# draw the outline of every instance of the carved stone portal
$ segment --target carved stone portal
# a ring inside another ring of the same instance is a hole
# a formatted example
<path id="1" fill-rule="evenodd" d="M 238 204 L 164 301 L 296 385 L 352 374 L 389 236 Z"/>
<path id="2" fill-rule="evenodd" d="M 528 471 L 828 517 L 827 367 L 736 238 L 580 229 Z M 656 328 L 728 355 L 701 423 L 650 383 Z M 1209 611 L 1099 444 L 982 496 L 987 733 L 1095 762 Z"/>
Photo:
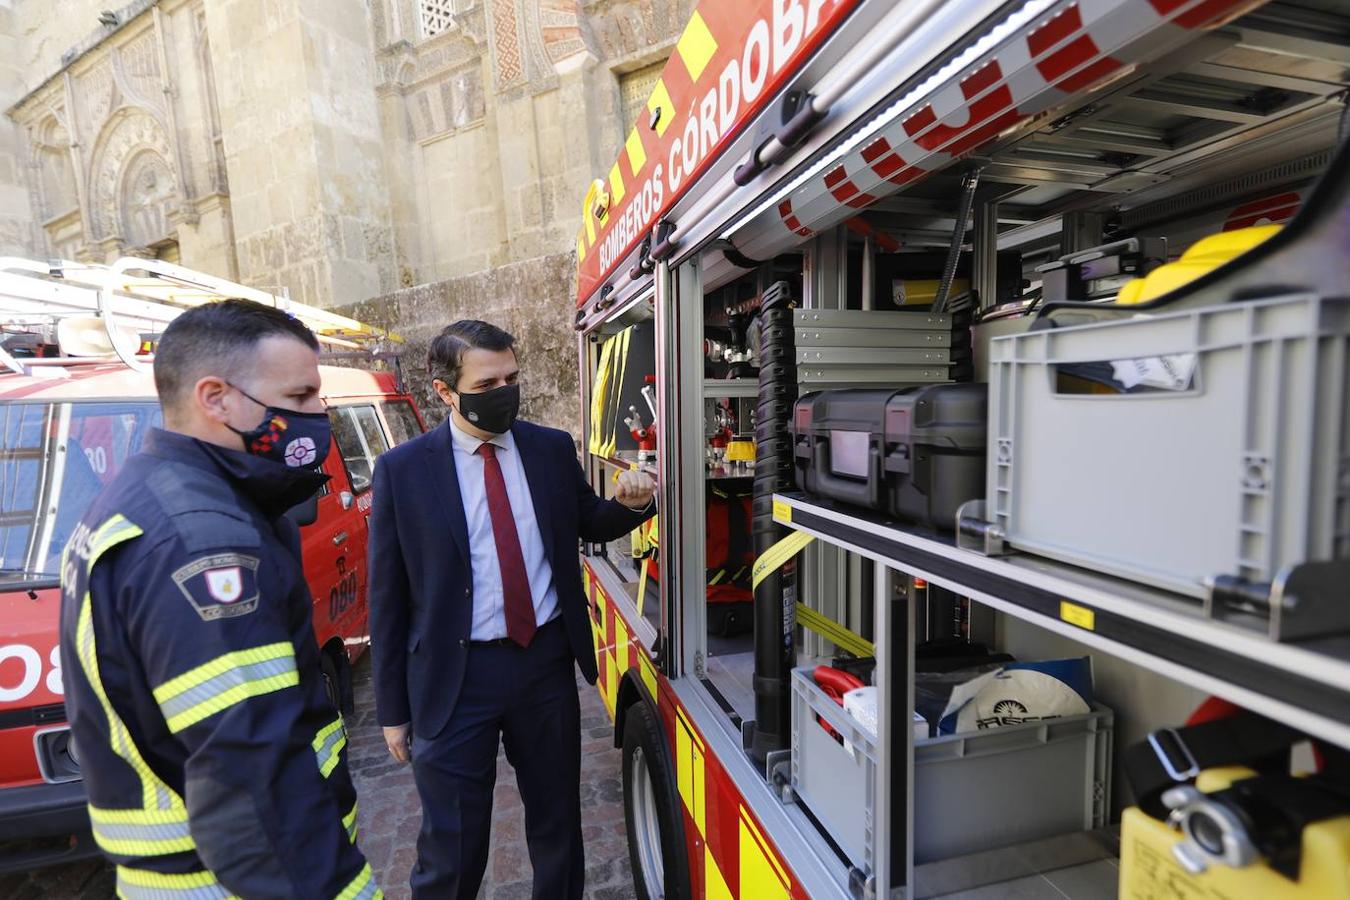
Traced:
<path id="1" fill-rule="evenodd" d="M 123 237 L 132 246 L 148 246 L 169 236 L 170 229 L 168 217 L 175 204 L 176 190 L 172 173 L 164 159 L 152 150 L 142 150 L 128 164 L 122 179 L 120 209 Z"/>
<path id="2" fill-rule="evenodd" d="M 96 145 L 91 168 L 89 187 L 95 241 L 117 236 L 131 246 L 145 246 L 169 236 L 168 214 L 181 206 L 177 180 L 169 161 L 172 156 L 165 130 L 153 115 L 144 110 L 124 107 L 108 122 Z"/>

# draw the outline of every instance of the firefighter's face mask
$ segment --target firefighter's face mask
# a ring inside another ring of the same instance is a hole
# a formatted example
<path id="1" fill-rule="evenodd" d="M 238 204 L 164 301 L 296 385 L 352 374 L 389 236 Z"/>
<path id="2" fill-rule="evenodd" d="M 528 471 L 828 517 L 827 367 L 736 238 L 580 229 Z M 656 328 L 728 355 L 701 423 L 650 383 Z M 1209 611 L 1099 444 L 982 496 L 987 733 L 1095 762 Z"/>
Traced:
<path id="1" fill-rule="evenodd" d="M 320 467 L 328 454 L 332 441 L 330 421 L 326 413 L 305 413 L 269 406 L 231 383 L 232 388 L 251 401 L 264 409 L 262 420 L 254 429 L 244 431 L 225 424 L 243 440 L 245 450 L 253 455 L 299 469 L 313 470 Z"/>
<path id="2" fill-rule="evenodd" d="M 476 393 L 453 392 L 458 402 L 457 411 L 466 421 L 488 433 L 502 434 L 510 430 L 518 415 L 520 404 L 520 387 L 518 383 L 512 383 Z"/>

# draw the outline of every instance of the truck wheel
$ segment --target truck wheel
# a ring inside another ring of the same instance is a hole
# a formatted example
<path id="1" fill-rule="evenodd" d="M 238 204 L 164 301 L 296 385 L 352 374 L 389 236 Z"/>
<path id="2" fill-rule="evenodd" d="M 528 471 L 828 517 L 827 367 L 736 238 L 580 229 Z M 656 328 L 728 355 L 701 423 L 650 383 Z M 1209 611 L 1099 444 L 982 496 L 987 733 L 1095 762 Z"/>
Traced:
<path id="1" fill-rule="evenodd" d="M 691 896 L 682 812 L 664 740 L 655 714 L 647 702 L 639 700 L 627 709 L 623 738 L 623 782 L 627 831 L 632 872 L 637 896 L 641 900 L 683 900 Z"/>
<path id="2" fill-rule="evenodd" d="M 331 654 L 323 651 L 320 655 L 321 669 L 325 690 L 329 700 L 335 710 L 342 711 L 342 698 L 341 683 L 336 665 Z"/>

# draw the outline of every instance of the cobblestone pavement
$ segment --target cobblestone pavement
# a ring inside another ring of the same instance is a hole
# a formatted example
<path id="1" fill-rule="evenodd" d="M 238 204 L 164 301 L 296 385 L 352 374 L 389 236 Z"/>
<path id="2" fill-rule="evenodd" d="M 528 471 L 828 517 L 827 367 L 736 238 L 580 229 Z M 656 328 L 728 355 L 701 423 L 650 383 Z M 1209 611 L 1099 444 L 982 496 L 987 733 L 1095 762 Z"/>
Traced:
<path id="1" fill-rule="evenodd" d="M 375 719 L 368 663 L 361 663 L 355 672 L 356 710 L 350 722 L 349 758 L 359 795 L 359 842 L 389 900 L 408 898 L 407 880 L 413 864 L 421 811 L 410 768 L 391 760 Z M 612 746 L 613 728 L 596 689 L 577 678 L 581 702 L 582 750 L 581 798 L 587 867 L 587 896 L 593 900 L 621 900 L 634 897 L 622 802 L 620 752 Z M 531 869 L 524 839 L 523 810 L 512 771 L 503 752 L 499 754 L 493 816 L 493 841 L 483 887 L 478 896 L 484 900 L 516 900 L 531 897 Z"/>
<path id="2" fill-rule="evenodd" d="M 413 863 L 421 812 L 410 769 L 390 759 L 374 714 L 369 663 L 362 660 L 354 674 L 356 709 L 349 721 L 349 758 L 359 795 L 359 842 L 389 900 L 404 900 L 409 896 L 408 877 Z M 622 900 L 634 897 L 623 814 L 619 751 L 612 746 L 612 726 L 595 689 L 578 679 L 582 721 L 582 775 L 581 794 L 587 865 L 587 896 L 593 900 Z M 480 899 L 485 900 L 515 900 L 530 897 L 531 871 L 523 835 L 523 812 L 513 773 L 503 754 L 499 755 L 493 826 L 493 844 Z M 0 875 L 0 897 L 30 900 L 97 900 L 114 896 L 112 869 L 99 861 L 86 861 L 22 874 Z"/>

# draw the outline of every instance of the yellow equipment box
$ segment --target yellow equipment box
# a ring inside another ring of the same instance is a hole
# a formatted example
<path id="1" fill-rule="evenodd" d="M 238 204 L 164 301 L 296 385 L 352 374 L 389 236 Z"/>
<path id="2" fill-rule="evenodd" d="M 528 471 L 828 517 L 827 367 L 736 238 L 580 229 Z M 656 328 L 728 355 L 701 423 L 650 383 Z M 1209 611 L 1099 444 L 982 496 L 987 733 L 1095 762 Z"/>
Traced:
<path id="1" fill-rule="evenodd" d="M 1260 862 L 1238 869 L 1216 863 L 1200 874 L 1192 874 L 1177 861 L 1172 848 L 1183 839 L 1179 831 L 1135 808 L 1126 809 L 1122 816 L 1119 897 L 1123 900 L 1350 900 L 1350 815 L 1311 824 L 1303 830 L 1299 881 L 1294 882 Z M 1204 794 L 1222 790 L 1238 780 L 1255 774 L 1249 769 L 1234 767 L 1202 771 L 1195 784 Z"/>

